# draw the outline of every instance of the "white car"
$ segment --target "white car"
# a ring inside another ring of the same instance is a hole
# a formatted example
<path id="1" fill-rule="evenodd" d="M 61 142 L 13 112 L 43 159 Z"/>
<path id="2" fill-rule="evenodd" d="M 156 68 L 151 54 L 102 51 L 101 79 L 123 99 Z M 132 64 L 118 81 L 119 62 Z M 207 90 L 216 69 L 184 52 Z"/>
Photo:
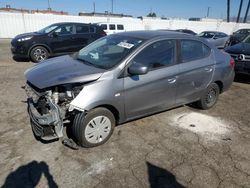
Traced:
<path id="1" fill-rule="evenodd" d="M 222 32 L 212 31 L 205 31 L 201 33 L 197 36 L 204 38 L 209 42 L 216 46 L 218 48 L 224 48 L 225 45 L 229 38 L 230 37 L 226 34 Z"/>
<path id="2" fill-rule="evenodd" d="M 117 33 L 126 31 L 124 25 L 119 23 L 97 23 L 97 25 L 101 26 L 104 31 L 105 31 L 107 35 Z"/>

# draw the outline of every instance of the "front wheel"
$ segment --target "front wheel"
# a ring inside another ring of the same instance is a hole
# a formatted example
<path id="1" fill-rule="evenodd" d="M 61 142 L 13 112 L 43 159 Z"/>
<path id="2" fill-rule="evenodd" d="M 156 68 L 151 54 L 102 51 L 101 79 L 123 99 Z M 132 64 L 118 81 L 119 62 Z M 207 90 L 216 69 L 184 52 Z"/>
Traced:
<path id="1" fill-rule="evenodd" d="M 33 62 L 37 63 L 42 61 L 48 58 L 49 56 L 48 50 L 45 48 L 41 46 L 36 46 L 38 47 L 34 47 L 30 52 L 30 57 Z"/>
<path id="2" fill-rule="evenodd" d="M 219 86 L 215 83 L 212 83 L 212 84 L 208 86 L 206 90 L 201 97 L 201 99 L 200 100 L 196 102 L 197 107 L 201 109 L 204 109 L 205 110 L 210 108 L 215 105 L 217 101 L 219 96 L 220 90 Z"/>
<path id="3" fill-rule="evenodd" d="M 80 146 L 85 147 L 94 147 L 105 143 L 111 136 L 113 132 L 115 125 L 115 119 L 113 114 L 108 109 L 100 107 L 101 108 L 97 108 L 90 111 L 86 114 L 82 113 L 77 114 L 75 117 L 73 124 L 73 134 L 76 141 Z"/>

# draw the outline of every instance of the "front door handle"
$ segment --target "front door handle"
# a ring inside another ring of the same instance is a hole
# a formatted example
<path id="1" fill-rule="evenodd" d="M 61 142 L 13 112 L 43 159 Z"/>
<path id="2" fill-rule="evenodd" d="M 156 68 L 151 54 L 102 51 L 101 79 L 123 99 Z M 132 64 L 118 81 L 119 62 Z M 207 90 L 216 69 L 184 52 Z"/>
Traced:
<path id="1" fill-rule="evenodd" d="M 212 72 L 213 70 L 214 69 L 210 67 L 206 67 L 205 70 L 207 72 Z"/>
<path id="2" fill-rule="evenodd" d="M 176 77 L 168 79 L 168 81 L 171 85 L 172 84 L 176 82 Z"/>

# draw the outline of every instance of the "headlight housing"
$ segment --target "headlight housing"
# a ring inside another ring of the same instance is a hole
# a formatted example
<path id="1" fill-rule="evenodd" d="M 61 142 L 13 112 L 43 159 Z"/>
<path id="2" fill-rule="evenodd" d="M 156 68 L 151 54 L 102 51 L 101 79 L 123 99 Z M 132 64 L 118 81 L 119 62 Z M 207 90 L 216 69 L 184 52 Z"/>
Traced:
<path id="1" fill-rule="evenodd" d="M 20 42 L 29 40 L 33 37 L 31 35 L 30 37 L 26 37 L 20 38 L 16 41 Z"/>

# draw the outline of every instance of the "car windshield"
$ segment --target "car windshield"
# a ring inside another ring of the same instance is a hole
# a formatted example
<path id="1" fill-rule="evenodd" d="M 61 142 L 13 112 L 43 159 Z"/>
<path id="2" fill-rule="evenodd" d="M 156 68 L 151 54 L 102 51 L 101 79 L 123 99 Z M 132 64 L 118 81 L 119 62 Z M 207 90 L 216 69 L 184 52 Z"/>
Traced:
<path id="1" fill-rule="evenodd" d="M 52 25 L 48 26 L 36 32 L 38 33 L 45 34 L 50 32 L 58 27 L 58 25 Z"/>
<path id="2" fill-rule="evenodd" d="M 78 56 L 77 54 L 77 59 L 84 62 L 84 63 L 100 68 L 105 69 L 109 69 L 119 64 L 122 59 L 123 59 L 135 49 L 143 43 L 143 40 L 139 38 L 117 35 L 111 35 L 102 38 L 94 42 L 88 46 L 79 51 Z"/>
<path id="3" fill-rule="evenodd" d="M 242 41 L 245 43 L 250 43 L 250 35 L 249 35 Z"/>
<path id="4" fill-rule="evenodd" d="M 198 35 L 199 37 L 208 38 L 213 38 L 215 34 L 216 33 L 210 32 L 203 32 Z"/>

